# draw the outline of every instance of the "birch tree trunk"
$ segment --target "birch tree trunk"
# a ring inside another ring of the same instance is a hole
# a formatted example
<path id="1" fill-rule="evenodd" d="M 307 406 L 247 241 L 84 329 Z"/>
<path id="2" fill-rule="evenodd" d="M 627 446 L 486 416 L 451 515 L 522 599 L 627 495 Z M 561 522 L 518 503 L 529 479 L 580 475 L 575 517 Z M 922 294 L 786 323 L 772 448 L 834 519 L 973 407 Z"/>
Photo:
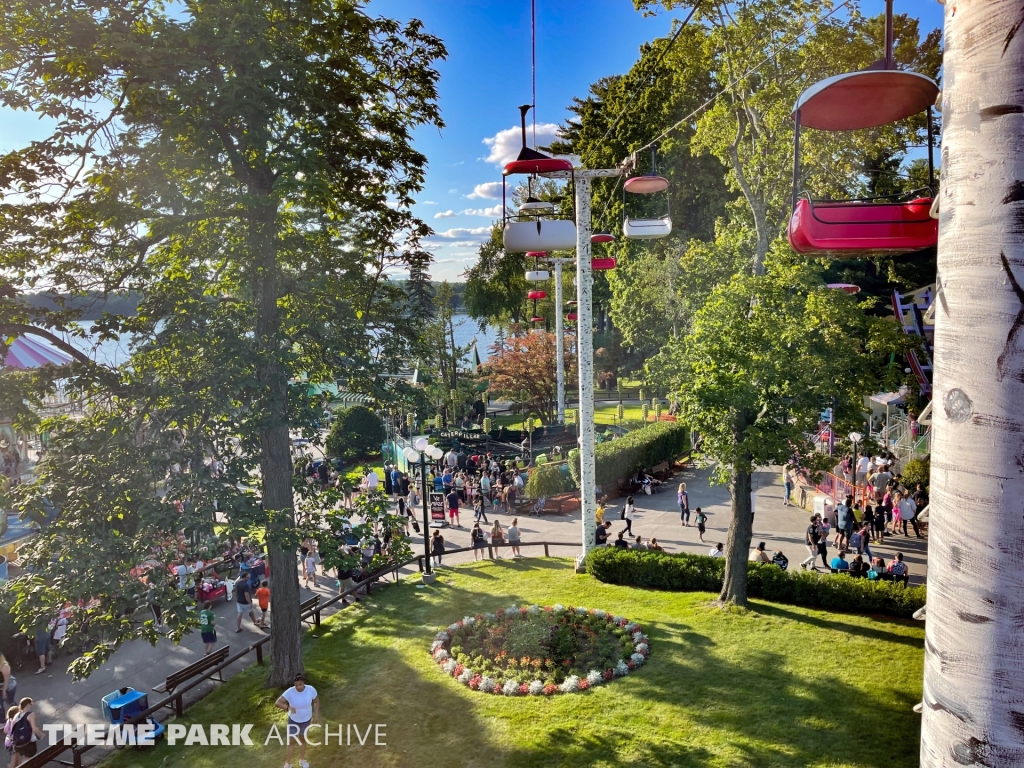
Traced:
<path id="1" fill-rule="evenodd" d="M 946 2 L 943 89 L 942 191 L 938 260 L 930 536 L 921 759 L 921 765 L 1024 766 L 1024 492 L 1024 6 L 1020 0 L 959 0 Z"/>

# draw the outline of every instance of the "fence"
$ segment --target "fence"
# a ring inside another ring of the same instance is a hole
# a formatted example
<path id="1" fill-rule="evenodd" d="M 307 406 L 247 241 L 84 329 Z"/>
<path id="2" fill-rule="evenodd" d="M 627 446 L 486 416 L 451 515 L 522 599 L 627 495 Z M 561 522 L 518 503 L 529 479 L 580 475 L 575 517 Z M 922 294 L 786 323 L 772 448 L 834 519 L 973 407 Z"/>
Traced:
<path id="1" fill-rule="evenodd" d="M 272 639 L 268 635 L 237 651 L 222 662 L 160 700 L 127 722 L 134 724 L 139 723 L 164 708 L 172 705 L 178 714 L 184 710 L 184 695 L 216 676 L 221 675 L 226 668 L 254 652 L 257 665 L 264 662 L 264 646 Z M 418 555 L 410 560 L 381 569 L 348 589 L 300 615 L 300 625 L 312 618 L 312 628 L 320 625 L 322 612 L 351 595 L 356 595 L 364 588 L 368 596 L 371 592 L 373 584 L 386 576 L 396 574 L 401 570 L 416 563 L 420 571 L 424 570 L 424 555 Z M 82 768 L 82 755 L 90 749 L 91 745 L 66 745 L 61 742 L 47 747 L 28 760 L 19 764 L 19 768 L 42 768 L 52 763 Z M 550 557 L 550 546 L 579 548 L 579 542 L 543 542 L 519 543 L 518 548 L 543 547 L 545 557 Z M 472 551 L 472 546 L 444 551 L 445 556 Z M 494 557 L 494 546 L 489 544 L 487 548 L 489 559 Z M 70 751 L 70 763 L 65 756 Z"/>
<path id="2" fill-rule="evenodd" d="M 829 496 L 836 501 L 841 501 L 851 494 L 854 498 L 854 502 L 862 505 L 870 499 L 872 490 L 869 486 L 856 485 L 831 473 L 826 473 L 819 482 L 813 485 L 817 491 Z"/>

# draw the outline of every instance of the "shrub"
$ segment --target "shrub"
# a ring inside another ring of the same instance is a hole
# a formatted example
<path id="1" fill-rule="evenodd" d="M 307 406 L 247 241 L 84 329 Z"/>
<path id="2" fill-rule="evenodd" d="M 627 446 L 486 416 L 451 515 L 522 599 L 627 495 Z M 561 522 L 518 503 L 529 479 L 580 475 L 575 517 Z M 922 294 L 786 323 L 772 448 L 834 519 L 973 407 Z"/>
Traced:
<path id="1" fill-rule="evenodd" d="M 904 485 L 909 489 L 913 491 L 917 483 L 921 483 L 927 492 L 929 487 L 930 479 L 930 457 L 916 458 L 906 463 L 902 471 Z"/>
<path id="2" fill-rule="evenodd" d="M 629 476 L 642 468 L 648 468 L 665 461 L 671 461 L 685 451 L 688 445 L 689 433 L 687 427 L 678 423 L 658 422 L 633 430 L 622 437 L 597 446 L 595 453 L 596 480 L 599 485 L 609 486 Z M 575 483 L 579 485 L 579 451 L 575 449 L 570 454 L 569 466 Z"/>
<path id="3" fill-rule="evenodd" d="M 525 494 L 527 498 L 534 499 L 553 496 L 565 492 L 569 483 L 557 465 L 541 465 L 531 473 L 525 487 Z"/>
<path id="4" fill-rule="evenodd" d="M 776 602 L 819 608 L 835 612 L 868 613 L 908 618 L 925 604 L 926 587 L 904 587 L 898 583 L 803 571 L 784 571 L 775 565 L 750 562 L 748 566 L 748 596 Z M 722 586 L 725 564 L 724 559 L 683 553 L 677 554 L 607 547 L 593 549 L 587 557 L 587 572 L 603 582 L 621 585 L 677 591 L 699 591 L 718 592 Z"/>
<path id="5" fill-rule="evenodd" d="M 352 460 L 379 454 L 384 438 L 384 431 L 381 421 L 373 411 L 364 405 L 355 405 L 338 413 L 326 441 L 327 456 Z"/>

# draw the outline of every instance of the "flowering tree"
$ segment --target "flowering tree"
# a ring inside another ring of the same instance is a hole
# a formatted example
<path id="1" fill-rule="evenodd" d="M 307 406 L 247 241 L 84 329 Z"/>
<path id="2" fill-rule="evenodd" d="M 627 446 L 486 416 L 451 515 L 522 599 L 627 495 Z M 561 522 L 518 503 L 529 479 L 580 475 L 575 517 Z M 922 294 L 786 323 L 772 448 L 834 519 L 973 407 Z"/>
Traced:
<path id="1" fill-rule="evenodd" d="M 537 415 L 547 423 L 554 421 L 556 406 L 555 396 L 556 376 L 556 336 L 552 333 L 538 331 L 508 338 L 503 349 L 490 362 L 488 369 L 491 391 L 517 401 L 522 400 L 525 392 L 525 404 L 529 412 Z M 575 378 L 575 339 L 567 336 L 564 347 L 564 363 L 567 385 Z"/>

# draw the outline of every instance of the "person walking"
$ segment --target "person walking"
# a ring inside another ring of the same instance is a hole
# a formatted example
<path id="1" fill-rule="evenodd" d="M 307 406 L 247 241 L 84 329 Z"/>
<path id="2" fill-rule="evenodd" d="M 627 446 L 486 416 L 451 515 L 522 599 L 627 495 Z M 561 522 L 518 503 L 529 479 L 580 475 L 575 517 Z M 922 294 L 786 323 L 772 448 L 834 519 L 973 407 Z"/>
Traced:
<path id="1" fill-rule="evenodd" d="M 237 620 L 236 621 L 236 633 L 241 633 L 243 616 L 247 613 L 255 626 L 259 627 L 253 607 L 251 587 L 247 573 L 242 571 L 234 583 L 234 590 L 236 605 Z"/>
<path id="2" fill-rule="evenodd" d="M 499 520 L 496 519 L 492 526 L 490 534 L 491 538 L 491 542 L 496 560 L 500 558 L 500 547 L 504 542 L 505 536 Z"/>
<path id="3" fill-rule="evenodd" d="M 813 566 L 818 554 L 818 544 L 820 533 L 818 525 L 818 516 L 813 514 L 810 518 L 810 523 L 805 532 L 805 545 L 809 553 L 809 557 L 800 563 L 801 568 L 806 569 Z"/>
<path id="4" fill-rule="evenodd" d="M 822 559 L 823 567 L 829 570 L 830 566 L 827 558 L 828 552 L 828 538 L 831 528 L 830 524 L 827 518 L 823 517 L 819 517 L 818 525 L 819 529 L 818 552 Z"/>
<path id="5" fill-rule="evenodd" d="M 706 530 L 705 526 L 708 519 L 707 515 L 702 511 L 701 507 L 697 507 L 695 511 L 695 521 L 698 532 L 700 542 L 704 543 L 703 536 Z"/>
<path id="6" fill-rule="evenodd" d="M 203 607 L 198 616 L 201 635 L 202 640 L 204 644 L 204 655 L 209 655 L 217 641 L 215 624 L 216 618 L 215 614 L 212 610 L 212 602 L 208 601 L 203 603 Z"/>
<path id="7" fill-rule="evenodd" d="M 483 550 L 486 546 L 486 537 L 480 526 L 480 522 L 475 522 L 471 532 L 471 541 L 474 553 L 474 560 L 479 561 L 483 556 Z"/>
<path id="8" fill-rule="evenodd" d="M 460 501 L 458 493 L 451 489 L 447 494 L 447 502 L 449 514 L 449 520 L 450 524 L 462 528 L 459 515 L 459 509 Z"/>
<path id="9" fill-rule="evenodd" d="M 269 611 L 269 603 L 271 594 L 267 580 L 263 580 L 260 586 L 255 593 L 261 612 L 259 623 L 260 628 L 265 628 L 265 623 L 266 617 Z"/>
<path id="10" fill-rule="evenodd" d="M 11 730 L 11 736 L 14 752 L 12 766 L 20 765 L 36 755 L 38 740 L 44 737 L 44 733 L 38 724 L 33 708 L 34 703 L 33 699 L 26 697 L 19 701 L 19 713 L 15 716 Z"/>
<path id="11" fill-rule="evenodd" d="M 631 537 L 633 534 L 632 527 L 632 523 L 636 516 L 634 501 L 634 496 L 629 496 L 623 509 L 623 519 L 625 520 L 626 526 L 625 530 Z"/>
<path id="12" fill-rule="evenodd" d="M 307 729 L 314 723 L 319 724 L 320 708 L 317 690 L 312 686 L 306 685 L 304 675 L 300 673 L 295 675 L 292 686 L 285 691 L 275 703 L 276 707 L 288 713 L 286 735 L 287 748 L 285 768 L 290 768 L 295 745 L 299 746 L 299 768 L 310 768 L 305 758 Z"/>
<path id="13" fill-rule="evenodd" d="M 486 515 L 485 506 L 486 501 L 481 493 L 474 498 L 474 521 L 489 524 L 489 521 Z"/>
<path id="14" fill-rule="evenodd" d="M 445 542 L 439 530 L 434 530 L 431 540 L 431 554 L 434 558 L 436 566 L 440 567 L 442 564 L 442 559 L 445 549 Z"/>
<path id="15" fill-rule="evenodd" d="M 507 530 L 507 536 L 508 542 L 511 547 L 513 554 L 513 558 L 518 558 L 522 557 L 520 551 L 521 536 L 519 527 L 518 526 L 518 518 L 513 518 L 511 525 Z"/>
<path id="16" fill-rule="evenodd" d="M 677 491 L 677 504 L 680 514 L 681 523 L 683 527 L 688 527 L 690 515 L 688 496 L 686 488 L 686 482 L 679 484 Z"/>
<path id="17" fill-rule="evenodd" d="M 16 705 L 17 681 L 13 674 L 9 663 L 4 655 L 0 652 L 0 677 L 2 677 L 2 699 L 4 708 Z"/>
<path id="18" fill-rule="evenodd" d="M 304 582 L 307 589 L 310 588 L 310 580 L 312 580 L 314 589 L 317 585 L 316 572 L 316 560 L 314 554 L 314 550 L 310 550 L 306 555 L 303 562 Z"/>

